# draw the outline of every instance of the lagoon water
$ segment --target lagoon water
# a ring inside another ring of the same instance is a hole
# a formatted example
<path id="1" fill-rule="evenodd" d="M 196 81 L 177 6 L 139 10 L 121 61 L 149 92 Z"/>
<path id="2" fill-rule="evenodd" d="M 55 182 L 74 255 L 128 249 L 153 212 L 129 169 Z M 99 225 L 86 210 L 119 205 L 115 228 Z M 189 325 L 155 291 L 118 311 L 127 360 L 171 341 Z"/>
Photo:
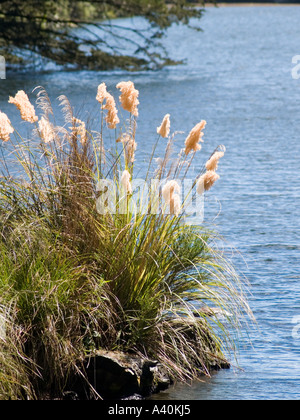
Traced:
<path id="1" fill-rule="evenodd" d="M 114 94 L 117 81 L 132 79 L 140 91 L 140 114 L 138 124 L 138 162 L 147 161 L 155 136 L 156 129 L 165 113 L 171 113 L 172 130 L 185 131 L 177 136 L 176 147 L 181 148 L 186 134 L 201 118 L 207 121 L 203 149 L 197 156 L 193 169 L 197 173 L 215 147 L 221 143 L 226 145 L 227 151 L 220 164 L 219 172 L 222 177 L 205 199 L 205 223 L 214 225 L 224 236 L 227 242 L 241 253 L 235 257 L 236 266 L 247 276 L 249 284 L 249 303 L 257 321 L 257 327 L 250 327 L 249 336 L 241 339 L 237 367 L 215 373 L 212 377 L 188 386 L 178 385 L 152 398 L 174 400 L 250 399 L 300 399 L 300 131 L 300 79 L 292 61 L 293 57 L 300 54 L 300 6 L 280 6 L 275 7 L 240 7 L 208 8 L 201 22 L 203 32 L 195 32 L 187 28 L 172 26 L 164 42 L 173 58 L 187 58 L 187 64 L 154 72 L 126 73 L 62 72 L 7 74 L 7 80 L 1 80 L 0 109 L 8 113 L 14 123 L 19 119 L 12 115 L 13 106 L 7 104 L 7 98 L 21 88 L 30 93 L 36 85 L 44 85 L 53 101 L 59 94 L 66 94 L 81 116 L 91 112 L 97 123 L 98 109 L 94 107 L 97 85 L 104 81 Z M 140 164 L 140 175 L 144 165 Z"/>

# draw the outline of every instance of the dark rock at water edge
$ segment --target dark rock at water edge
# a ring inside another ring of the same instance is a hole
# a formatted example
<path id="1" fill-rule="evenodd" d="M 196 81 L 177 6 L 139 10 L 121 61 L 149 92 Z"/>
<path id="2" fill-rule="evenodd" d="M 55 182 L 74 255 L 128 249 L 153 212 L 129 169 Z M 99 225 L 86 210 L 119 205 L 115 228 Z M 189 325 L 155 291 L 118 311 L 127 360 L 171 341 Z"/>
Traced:
<path id="1" fill-rule="evenodd" d="M 104 399 L 142 399 L 156 393 L 166 389 L 172 384 L 172 380 L 163 366 L 154 360 L 143 359 L 138 356 L 120 352 L 98 351 L 96 354 L 86 359 L 84 363 L 84 368 L 87 380 L 96 392 L 93 392 L 87 382 L 83 377 L 78 377 L 69 384 L 68 391 L 64 393 L 63 399 L 74 400 L 74 399 L 85 400 L 89 400 L 97 398 L 97 393 Z"/>

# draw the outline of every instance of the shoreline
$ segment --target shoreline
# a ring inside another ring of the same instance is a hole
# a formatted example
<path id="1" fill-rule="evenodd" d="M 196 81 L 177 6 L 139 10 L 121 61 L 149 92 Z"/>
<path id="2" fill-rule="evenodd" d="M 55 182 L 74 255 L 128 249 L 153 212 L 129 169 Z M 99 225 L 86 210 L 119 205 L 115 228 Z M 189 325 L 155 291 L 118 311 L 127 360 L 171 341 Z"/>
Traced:
<path id="1" fill-rule="evenodd" d="M 202 7 L 206 8 L 213 7 L 217 8 L 224 7 L 276 7 L 281 6 L 283 7 L 300 6 L 300 3 L 268 3 L 260 2 L 262 3 L 250 2 L 231 2 L 221 2 L 216 4 L 212 3 L 206 3 L 204 6 L 200 4 L 197 4 L 196 7 Z"/>

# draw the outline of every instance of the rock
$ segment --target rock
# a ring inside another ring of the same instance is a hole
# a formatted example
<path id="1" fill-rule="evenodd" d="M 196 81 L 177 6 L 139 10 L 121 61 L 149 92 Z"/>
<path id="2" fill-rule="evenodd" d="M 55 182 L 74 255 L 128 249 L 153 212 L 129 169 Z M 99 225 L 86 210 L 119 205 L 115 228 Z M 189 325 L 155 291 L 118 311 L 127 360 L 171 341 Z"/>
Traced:
<path id="1" fill-rule="evenodd" d="M 156 361 L 144 359 L 138 356 L 120 352 L 98 351 L 96 354 L 89 358 L 83 363 L 88 381 L 99 395 L 104 399 L 139 399 L 144 398 L 152 394 L 166 389 L 172 382 L 167 373 L 160 364 Z M 80 399 L 93 399 L 85 380 L 79 378 L 73 383 L 72 392 L 78 394 Z"/>
<path id="2" fill-rule="evenodd" d="M 78 393 L 76 393 L 72 391 L 65 391 L 62 396 L 62 400 L 79 400 L 79 398 L 77 394 Z"/>

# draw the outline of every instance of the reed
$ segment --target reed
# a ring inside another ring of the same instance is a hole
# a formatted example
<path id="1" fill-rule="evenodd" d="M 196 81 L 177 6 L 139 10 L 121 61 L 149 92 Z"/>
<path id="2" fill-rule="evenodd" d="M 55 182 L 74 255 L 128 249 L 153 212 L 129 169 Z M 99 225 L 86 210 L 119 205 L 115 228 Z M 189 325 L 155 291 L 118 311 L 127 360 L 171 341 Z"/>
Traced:
<path id="1" fill-rule="evenodd" d="M 137 195 L 134 189 L 135 169 L 136 134 L 139 93 L 132 82 L 121 82 L 116 86 L 121 90 L 120 105 L 129 115 L 128 124 L 120 124 L 116 102 L 103 83 L 99 87 L 96 98 L 100 105 L 100 132 L 90 131 L 87 124 L 75 116 L 71 105 L 65 95 L 59 98 L 65 120 L 65 126 L 57 126 L 48 93 L 40 86 L 37 90 L 37 105 L 41 113 L 39 117 L 24 91 L 9 100 L 16 105 L 22 118 L 34 126 L 30 140 L 23 139 L 4 113 L 0 113 L 1 161 L 0 196 L 0 248 L 2 263 L 0 270 L 0 308 L 8 328 L 0 341 L 1 399 L 42 398 L 46 393 L 52 396 L 62 394 L 67 382 L 75 375 L 85 376 L 82 366 L 84 358 L 99 349 L 118 350 L 140 354 L 144 358 L 154 358 L 163 364 L 173 379 L 192 380 L 202 374 L 209 375 L 212 366 L 223 366 L 230 354 L 236 350 L 236 336 L 231 332 L 240 330 L 246 316 L 251 315 L 239 276 L 219 245 L 220 239 L 217 234 L 203 227 L 187 224 L 180 187 L 176 180 L 184 179 L 201 142 L 206 121 L 202 121 L 192 129 L 175 163 L 169 162 L 175 135 L 170 136 L 170 114 L 166 115 L 157 131 L 158 139 L 166 138 L 166 152 L 156 165 L 154 145 L 145 182 L 157 181 L 152 192 L 155 200 L 143 205 L 143 189 Z M 193 196 L 193 187 L 200 194 L 211 188 L 219 176 L 216 172 L 218 162 L 225 152 L 219 146 L 206 165 L 207 172 L 199 174 L 187 195 Z M 114 130 L 116 143 L 112 154 L 106 146 L 105 132 Z M 116 192 L 116 201 L 112 203 L 111 189 Z M 111 191 L 105 181 L 110 181 Z"/>

